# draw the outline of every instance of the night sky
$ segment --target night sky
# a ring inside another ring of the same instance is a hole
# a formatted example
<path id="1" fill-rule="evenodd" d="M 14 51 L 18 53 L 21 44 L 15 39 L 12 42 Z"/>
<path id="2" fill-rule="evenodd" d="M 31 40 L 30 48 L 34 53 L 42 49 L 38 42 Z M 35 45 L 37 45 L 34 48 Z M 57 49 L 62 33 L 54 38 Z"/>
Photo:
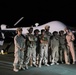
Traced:
<path id="1" fill-rule="evenodd" d="M 45 1 L 37 1 L 33 2 L 31 1 L 25 2 L 27 1 L 21 1 L 21 2 L 19 1 L 15 2 L 17 1 L 12 1 L 10 0 L 9 2 L 5 1 L 1 2 L 0 5 L 0 25 L 3 24 L 5 24 L 9 27 L 14 27 L 14 25 L 21 17 L 25 17 L 24 18 L 21 22 L 18 23 L 16 27 L 21 26 L 25 26 L 25 27 L 33 25 L 37 22 L 41 25 L 42 24 L 44 24 L 51 21 L 56 21 L 54 20 L 59 21 L 60 21 L 69 26 L 76 27 L 76 2 L 72 0 L 68 2 L 66 0 L 62 1 L 62 0 L 59 2 L 58 0 L 56 1 L 49 1 L 51 2 Z"/>

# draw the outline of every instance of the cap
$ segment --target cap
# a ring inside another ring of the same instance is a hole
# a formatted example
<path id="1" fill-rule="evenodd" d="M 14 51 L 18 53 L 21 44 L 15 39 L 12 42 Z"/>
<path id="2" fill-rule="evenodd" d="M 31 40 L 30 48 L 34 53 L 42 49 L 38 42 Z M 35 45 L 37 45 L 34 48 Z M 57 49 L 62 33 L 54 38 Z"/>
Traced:
<path id="1" fill-rule="evenodd" d="M 50 26 L 46 25 L 45 28 L 46 29 L 50 28 Z"/>
<path id="2" fill-rule="evenodd" d="M 42 28 L 41 33 L 46 31 L 43 29 Z"/>
<path id="3" fill-rule="evenodd" d="M 20 26 L 19 29 L 18 27 L 16 31 L 22 31 L 22 28 Z"/>
<path id="4" fill-rule="evenodd" d="M 29 32 L 30 29 L 34 29 L 33 28 L 32 26 L 27 29 Z"/>
<path id="5" fill-rule="evenodd" d="M 60 30 L 59 33 L 62 34 L 65 32 L 62 30 Z"/>
<path id="6" fill-rule="evenodd" d="M 58 34 L 58 31 L 54 31 L 53 34 L 54 35 Z"/>
<path id="7" fill-rule="evenodd" d="M 35 29 L 34 32 L 38 31 L 39 32 L 40 32 L 39 29 Z"/>

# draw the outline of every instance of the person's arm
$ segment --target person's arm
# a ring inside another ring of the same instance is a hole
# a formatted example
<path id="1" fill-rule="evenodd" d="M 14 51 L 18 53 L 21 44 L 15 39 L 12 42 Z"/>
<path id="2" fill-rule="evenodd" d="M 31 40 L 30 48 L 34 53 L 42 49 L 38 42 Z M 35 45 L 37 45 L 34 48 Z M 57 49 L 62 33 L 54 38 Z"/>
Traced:
<path id="1" fill-rule="evenodd" d="M 72 39 L 73 42 L 75 39 L 75 37 L 73 33 L 71 33 Z"/>
<path id="2" fill-rule="evenodd" d="M 17 40 L 17 39 L 16 35 L 14 38 L 14 43 L 16 46 L 16 48 L 17 46 L 20 50 L 21 48 Z"/>
<path id="3" fill-rule="evenodd" d="M 52 45 L 53 41 L 51 39 L 51 45 L 50 46 L 52 51 L 53 49 L 53 43 Z"/>
<path id="4" fill-rule="evenodd" d="M 47 44 L 48 42 L 48 40 L 43 40 L 45 39 L 41 38 L 40 41 L 42 44 Z"/>
<path id="5" fill-rule="evenodd" d="M 66 40 L 67 46 L 70 46 L 70 42 L 69 44 L 70 40 L 68 36 L 67 34 L 66 36 Z"/>
<path id="6" fill-rule="evenodd" d="M 69 42 L 68 39 L 67 35 L 66 36 L 65 35 L 66 39 L 67 44 Z"/>
<path id="7" fill-rule="evenodd" d="M 40 43 L 44 43 L 45 42 L 41 39 L 40 38 Z"/>
<path id="8" fill-rule="evenodd" d="M 44 44 L 48 44 L 48 41 L 44 41 Z"/>
<path id="9" fill-rule="evenodd" d="M 25 50 L 25 43 L 24 43 L 22 48 L 21 49 L 21 50 Z"/>

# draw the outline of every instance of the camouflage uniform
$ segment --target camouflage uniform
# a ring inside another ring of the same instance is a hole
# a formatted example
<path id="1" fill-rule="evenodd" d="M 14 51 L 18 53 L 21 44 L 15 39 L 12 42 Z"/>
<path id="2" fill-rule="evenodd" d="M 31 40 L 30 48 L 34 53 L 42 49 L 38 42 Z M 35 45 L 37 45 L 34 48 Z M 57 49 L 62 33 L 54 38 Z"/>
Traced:
<path id="1" fill-rule="evenodd" d="M 51 62 L 51 53 L 50 46 L 51 34 L 50 32 L 45 31 L 45 33 L 48 39 L 48 62 Z"/>
<path id="2" fill-rule="evenodd" d="M 27 42 L 26 40 L 27 44 L 27 51 L 25 64 L 27 65 L 29 62 L 31 57 L 33 61 L 33 65 L 36 66 L 36 42 L 35 41 L 37 40 L 35 36 L 32 34 L 28 33 L 26 37 Z"/>
<path id="3" fill-rule="evenodd" d="M 57 61 L 58 63 L 59 57 L 59 39 L 58 35 L 54 35 L 54 33 L 59 34 L 58 33 L 56 30 L 55 32 L 53 32 L 53 36 L 51 40 L 51 44 L 52 54 L 52 64 L 50 65 L 56 64 L 54 63 L 58 64 Z"/>
<path id="4" fill-rule="evenodd" d="M 51 61 L 51 55 L 52 51 L 51 53 L 50 42 L 51 36 L 51 32 L 49 32 L 50 26 L 46 25 L 45 28 L 45 33 L 48 38 L 48 63 L 52 62 Z"/>
<path id="5" fill-rule="evenodd" d="M 44 62 L 46 66 L 50 66 L 47 64 L 48 60 L 48 44 L 48 39 L 46 35 L 42 36 L 44 35 L 40 35 L 39 37 L 41 41 L 43 41 L 43 43 L 42 44 L 40 41 L 40 56 L 39 67 L 41 67 L 42 60 L 44 59 Z M 45 42 L 47 42 L 47 43 L 44 43 Z"/>
<path id="6" fill-rule="evenodd" d="M 18 36 L 17 34 L 14 38 L 15 49 L 14 54 L 15 59 L 14 60 L 13 66 L 16 68 L 19 62 L 19 66 L 22 67 L 23 67 L 24 55 L 25 43 L 25 41 L 23 40 L 25 40 L 22 35 Z M 24 50 L 21 50 L 22 49 Z"/>
<path id="7" fill-rule="evenodd" d="M 37 38 L 36 43 L 36 64 L 40 63 L 39 62 L 39 57 L 40 49 L 40 45 L 39 34 L 39 30 L 37 29 L 35 30 L 34 31 L 34 36 Z"/>
<path id="8" fill-rule="evenodd" d="M 60 35 L 59 35 L 59 54 L 60 56 L 59 57 L 60 58 L 60 62 L 63 63 L 63 61 L 65 59 L 65 63 L 68 64 L 68 56 L 67 56 L 68 55 L 68 49 L 67 49 L 67 41 L 66 41 L 66 35 L 64 34 L 64 31 L 61 31 L 59 32 Z M 65 57 L 65 58 L 64 58 Z"/>

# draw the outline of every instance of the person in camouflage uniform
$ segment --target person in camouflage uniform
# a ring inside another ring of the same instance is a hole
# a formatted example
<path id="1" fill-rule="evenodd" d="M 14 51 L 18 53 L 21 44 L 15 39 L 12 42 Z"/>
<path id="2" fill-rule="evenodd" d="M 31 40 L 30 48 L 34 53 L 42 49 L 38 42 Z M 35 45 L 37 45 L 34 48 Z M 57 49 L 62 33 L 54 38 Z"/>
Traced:
<path id="1" fill-rule="evenodd" d="M 36 63 L 38 66 L 39 62 L 39 59 L 40 47 L 39 34 L 40 31 L 37 29 L 34 30 L 34 35 L 37 39 L 36 44 Z"/>
<path id="2" fill-rule="evenodd" d="M 15 57 L 14 60 L 13 64 L 14 68 L 13 70 L 16 72 L 18 72 L 20 68 L 21 69 L 25 70 L 25 69 L 23 65 L 24 60 L 24 56 L 25 44 L 25 40 L 22 35 L 22 28 L 17 28 L 17 34 L 14 38 L 14 43 L 15 47 L 14 56 Z M 17 66 L 19 65 L 19 69 L 17 69 Z M 19 63 L 20 64 L 18 64 L 18 63 Z"/>
<path id="3" fill-rule="evenodd" d="M 59 31 L 59 53 L 60 57 L 59 55 L 60 61 L 62 64 L 64 59 L 66 64 L 71 64 L 69 63 L 68 54 L 67 43 L 66 39 L 66 35 L 65 35 L 63 30 Z"/>
<path id="4" fill-rule="evenodd" d="M 26 69 L 28 69 L 28 64 L 31 58 L 32 60 L 32 64 L 36 67 L 37 67 L 36 62 L 36 40 L 37 40 L 35 36 L 32 34 L 33 28 L 31 27 L 28 29 L 29 33 L 27 33 L 26 38 L 27 48 L 27 52 L 26 56 L 25 65 Z M 32 65 L 31 64 L 31 66 L 32 66 Z"/>
<path id="5" fill-rule="evenodd" d="M 45 33 L 48 38 L 48 63 L 52 62 L 51 61 L 51 52 L 52 54 L 51 50 L 50 45 L 51 36 L 51 32 L 49 32 L 50 28 L 50 26 L 46 25 L 45 28 Z"/>
<path id="6" fill-rule="evenodd" d="M 50 66 L 47 64 L 48 60 L 48 39 L 46 35 L 45 34 L 45 30 L 43 28 L 41 31 L 41 35 L 39 36 L 40 42 L 40 56 L 39 63 L 39 67 L 41 67 L 42 61 L 44 58 L 44 63 L 46 66 Z"/>
<path id="7" fill-rule="evenodd" d="M 52 55 L 52 61 L 51 65 L 57 64 L 58 66 L 59 62 L 58 64 L 59 56 L 59 38 L 58 33 L 59 32 L 55 31 L 54 30 L 53 35 L 51 39 L 51 43 Z"/>

